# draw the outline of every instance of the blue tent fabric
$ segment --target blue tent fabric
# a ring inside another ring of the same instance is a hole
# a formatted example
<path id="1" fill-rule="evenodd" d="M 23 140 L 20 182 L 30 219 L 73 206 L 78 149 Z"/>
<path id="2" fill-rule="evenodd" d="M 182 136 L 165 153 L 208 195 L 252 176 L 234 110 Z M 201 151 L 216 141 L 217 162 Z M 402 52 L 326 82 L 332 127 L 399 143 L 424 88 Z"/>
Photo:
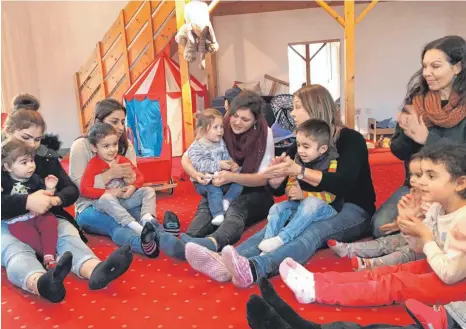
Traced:
<path id="1" fill-rule="evenodd" d="M 140 101 L 136 99 L 126 102 L 127 114 L 127 126 L 133 131 L 134 137 L 134 145 L 137 157 L 159 157 L 162 149 L 163 133 L 163 128 L 162 119 L 159 101 L 145 98 L 144 100 Z"/>

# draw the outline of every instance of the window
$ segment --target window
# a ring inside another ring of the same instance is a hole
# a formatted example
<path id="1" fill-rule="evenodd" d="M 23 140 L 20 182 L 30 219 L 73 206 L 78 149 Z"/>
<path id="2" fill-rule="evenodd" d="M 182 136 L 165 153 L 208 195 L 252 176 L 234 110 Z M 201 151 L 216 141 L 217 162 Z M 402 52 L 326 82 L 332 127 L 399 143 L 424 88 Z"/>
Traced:
<path id="1" fill-rule="evenodd" d="M 311 42 L 295 43 L 288 44 L 289 79 L 290 83 L 290 92 L 292 93 L 300 88 L 304 83 L 309 84 L 320 84 L 328 89 L 335 101 L 339 100 L 341 91 L 340 56 L 340 40 L 330 40 L 326 41 Z"/>

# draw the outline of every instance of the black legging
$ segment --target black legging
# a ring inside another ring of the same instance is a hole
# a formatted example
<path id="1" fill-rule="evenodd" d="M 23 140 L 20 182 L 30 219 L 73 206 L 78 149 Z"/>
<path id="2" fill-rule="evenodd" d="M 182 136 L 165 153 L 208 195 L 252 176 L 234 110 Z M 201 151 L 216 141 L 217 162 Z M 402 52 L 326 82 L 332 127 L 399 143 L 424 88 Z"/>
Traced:
<path id="1" fill-rule="evenodd" d="M 414 329 L 423 329 L 422 325 L 418 324 L 403 326 L 395 326 L 387 324 L 375 324 L 366 326 L 362 326 L 358 324 L 349 322 L 335 322 L 321 325 L 304 319 L 293 310 L 285 301 L 280 298 L 269 281 L 266 279 L 260 279 L 259 284 L 262 297 L 255 295 L 251 296 L 247 304 L 247 318 L 250 328 L 255 329 L 273 329 L 277 328 L 284 329 L 389 329 L 393 328 Z M 461 329 L 459 325 L 454 319 L 448 315 L 448 329 Z"/>
<path id="2" fill-rule="evenodd" d="M 239 241 L 245 228 L 254 224 L 266 218 L 270 209 L 274 202 L 272 195 L 264 187 L 259 188 L 245 188 L 240 196 L 232 202 L 226 213 L 224 222 L 219 226 L 215 226 L 211 224 L 212 218 L 206 198 L 203 198 L 198 206 L 195 217 L 187 229 L 186 234 L 192 237 L 203 237 L 210 236 L 215 238 L 219 251 L 226 245 L 231 245 Z"/>

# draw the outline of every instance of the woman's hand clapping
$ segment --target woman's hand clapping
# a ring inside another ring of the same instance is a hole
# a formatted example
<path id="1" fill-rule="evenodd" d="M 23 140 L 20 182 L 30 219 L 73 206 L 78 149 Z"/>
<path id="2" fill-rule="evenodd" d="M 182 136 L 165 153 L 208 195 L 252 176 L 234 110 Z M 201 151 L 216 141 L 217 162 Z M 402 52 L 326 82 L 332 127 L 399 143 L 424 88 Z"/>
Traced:
<path id="1" fill-rule="evenodd" d="M 429 132 L 427 126 L 426 126 L 422 117 L 418 115 L 413 105 L 405 105 L 405 112 L 399 113 L 397 117 L 397 121 L 401 129 L 403 129 L 404 133 L 414 141 L 419 144 L 423 145 L 426 143 Z"/>
<path id="2" fill-rule="evenodd" d="M 300 166 L 292 159 L 284 153 L 282 155 L 273 159 L 271 164 L 264 172 L 265 176 L 269 179 L 277 178 L 280 177 L 295 176 L 299 174 L 301 170 L 301 166 Z"/>

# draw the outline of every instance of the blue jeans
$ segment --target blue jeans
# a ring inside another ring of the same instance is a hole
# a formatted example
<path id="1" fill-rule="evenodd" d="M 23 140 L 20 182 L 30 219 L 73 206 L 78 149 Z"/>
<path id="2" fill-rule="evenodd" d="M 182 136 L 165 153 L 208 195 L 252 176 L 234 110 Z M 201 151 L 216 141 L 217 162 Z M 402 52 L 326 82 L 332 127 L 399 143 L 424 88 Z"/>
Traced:
<path id="1" fill-rule="evenodd" d="M 397 205 L 400 199 L 405 195 L 409 193 L 410 189 L 408 186 L 403 185 L 394 192 L 389 198 L 376 212 L 373 216 L 371 222 L 372 234 L 376 239 L 385 235 L 385 233 L 379 229 L 381 226 L 386 224 L 391 223 L 395 220 L 398 215 Z"/>
<path id="2" fill-rule="evenodd" d="M 258 278 L 273 276 L 278 273 L 279 266 L 285 258 L 290 257 L 299 263 L 303 264 L 320 248 L 324 247 L 328 239 L 333 239 L 345 242 L 350 242 L 359 239 L 369 232 L 370 218 L 368 213 L 360 207 L 350 203 L 344 203 L 341 212 L 335 216 L 326 220 L 314 223 L 295 239 L 272 252 L 260 255 L 262 251 L 257 247 L 264 237 L 265 229 L 263 229 L 238 246 L 237 250 L 239 254 L 249 259 L 254 265 Z"/>
<path id="3" fill-rule="evenodd" d="M 227 200 L 231 203 L 241 194 L 243 190 L 243 186 L 235 183 L 229 185 L 227 192 L 223 195 L 223 190 L 227 187 L 218 187 L 211 184 L 203 185 L 195 183 L 195 188 L 198 194 L 207 198 L 208 202 L 209 209 L 211 213 L 212 217 L 216 217 L 217 215 L 224 214 L 223 203 L 223 199 Z"/>
<path id="4" fill-rule="evenodd" d="M 290 200 L 274 204 L 270 210 L 268 217 L 268 223 L 265 232 L 264 239 L 268 239 L 277 236 L 285 243 L 287 243 L 294 239 L 310 226 L 311 223 L 331 218 L 337 214 L 336 210 L 326 202 L 320 199 L 313 197 L 308 197 L 300 201 L 294 201 Z"/>
<path id="5" fill-rule="evenodd" d="M 28 245 L 21 242 L 11 234 L 6 223 L 2 220 L 1 225 L 1 265 L 6 268 L 7 275 L 10 282 L 26 291 L 30 292 L 26 284 L 29 277 L 36 273 L 44 273 L 46 272 L 42 264 L 38 261 L 35 251 Z M 61 256 L 64 252 L 69 251 L 73 254 L 72 267 L 72 272 L 79 276 L 79 272 L 83 264 L 90 259 L 98 259 L 92 251 L 81 239 L 78 232 L 74 226 L 66 220 L 62 219 L 58 219 L 58 230 L 57 253 Z"/>
<path id="6" fill-rule="evenodd" d="M 86 232 L 96 234 L 109 236 L 118 246 L 129 245 L 131 246 L 132 251 L 142 254 L 144 254 L 141 245 L 140 235 L 128 227 L 122 227 L 114 218 L 103 212 L 98 211 L 92 206 L 90 206 L 76 216 L 76 220 L 79 226 Z M 127 211 L 135 218 L 140 218 L 140 206 Z"/>

